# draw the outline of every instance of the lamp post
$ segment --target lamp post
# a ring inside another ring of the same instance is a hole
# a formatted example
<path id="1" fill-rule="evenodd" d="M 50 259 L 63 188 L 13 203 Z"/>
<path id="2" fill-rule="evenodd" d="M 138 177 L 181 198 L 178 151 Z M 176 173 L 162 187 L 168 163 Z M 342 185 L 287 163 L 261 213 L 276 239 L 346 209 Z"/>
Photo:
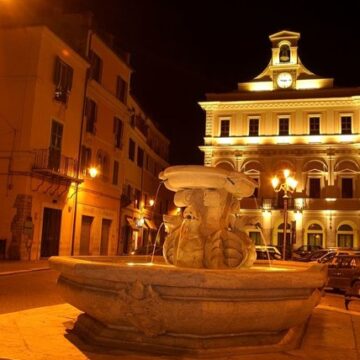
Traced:
<path id="1" fill-rule="evenodd" d="M 297 181 L 292 177 L 290 176 L 290 172 L 287 168 L 283 172 L 283 176 L 282 183 L 277 176 L 273 177 L 271 181 L 274 191 L 277 192 L 283 191 L 284 193 L 283 197 L 284 203 L 284 216 L 283 239 L 283 243 L 282 254 L 283 260 L 285 260 L 286 254 L 286 248 L 287 226 L 287 219 L 288 197 L 289 199 L 288 193 L 293 193 L 297 185 Z"/>

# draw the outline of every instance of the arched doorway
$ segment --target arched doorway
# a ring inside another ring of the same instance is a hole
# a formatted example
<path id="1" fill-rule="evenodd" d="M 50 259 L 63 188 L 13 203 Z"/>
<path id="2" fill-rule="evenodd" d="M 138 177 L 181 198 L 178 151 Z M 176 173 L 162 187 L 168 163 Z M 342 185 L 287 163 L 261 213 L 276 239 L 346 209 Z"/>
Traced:
<path id="1" fill-rule="evenodd" d="M 307 244 L 315 246 L 314 245 L 323 247 L 323 241 L 324 235 L 322 226 L 316 223 L 313 223 L 309 225 L 307 229 Z"/>

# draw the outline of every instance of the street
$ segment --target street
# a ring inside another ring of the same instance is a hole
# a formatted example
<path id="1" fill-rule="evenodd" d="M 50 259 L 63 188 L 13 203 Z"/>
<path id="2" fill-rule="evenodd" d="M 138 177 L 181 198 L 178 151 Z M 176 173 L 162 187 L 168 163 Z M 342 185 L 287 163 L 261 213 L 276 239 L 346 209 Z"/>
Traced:
<path id="1" fill-rule="evenodd" d="M 58 293 L 56 285 L 58 274 L 55 270 L 42 270 L 40 271 L 36 271 L 0 276 L 0 314 L 18 311 L 33 308 L 51 305 L 60 304 L 64 302 Z"/>

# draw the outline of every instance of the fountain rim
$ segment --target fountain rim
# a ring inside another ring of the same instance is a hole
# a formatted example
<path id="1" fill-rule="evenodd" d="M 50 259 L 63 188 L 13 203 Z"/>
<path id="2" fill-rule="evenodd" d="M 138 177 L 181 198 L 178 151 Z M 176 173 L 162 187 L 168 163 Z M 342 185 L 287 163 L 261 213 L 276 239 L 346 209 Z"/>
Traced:
<path id="1" fill-rule="evenodd" d="M 146 256 L 140 257 L 129 256 L 113 257 L 89 256 L 80 257 L 60 256 L 54 256 L 49 259 L 50 267 L 58 271 L 65 276 L 79 276 L 90 277 L 100 280 L 118 281 L 125 275 L 129 280 L 136 281 L 141 273 L 141 281 L 169 286 L 179 286 L 186 280 L 183 286 L 196 286 L 200 281 L 205 287 L 210 288 L 237 289 L 243 288 L 260 290 L 264 288 L 281 288 L 290 287 L 297 288 L 322 287 L 327 276 L 327 265 L 316 263 L 306 264 L 291 262 L 278 262 L 284 267 L 284 271 L 268 271 L 264 265 L 264 271 L 249 268 L 227 269 L 205 269 L 183 268 L 161 263 L 150 266 L 145 263 L 141 265 L 129 265 L 130 262 L 135 262 L 140 258 L 145 260 Z M 285 270 L 286 266 L 294 271 Z M 311 282 L 308 278 L 312 273 Z"/>

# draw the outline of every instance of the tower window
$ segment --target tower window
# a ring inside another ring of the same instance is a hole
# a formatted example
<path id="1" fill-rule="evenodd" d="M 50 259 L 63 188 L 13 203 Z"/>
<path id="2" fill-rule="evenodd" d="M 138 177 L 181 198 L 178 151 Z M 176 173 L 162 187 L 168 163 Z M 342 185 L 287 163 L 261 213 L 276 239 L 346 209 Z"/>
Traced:
<path id="1" fill-rule="evenodd" d="M 282 45 L 280 48 L 279 57 L 280 63 L 289 62 L 290 60 L 290 47 L 287 45 Z"/>

